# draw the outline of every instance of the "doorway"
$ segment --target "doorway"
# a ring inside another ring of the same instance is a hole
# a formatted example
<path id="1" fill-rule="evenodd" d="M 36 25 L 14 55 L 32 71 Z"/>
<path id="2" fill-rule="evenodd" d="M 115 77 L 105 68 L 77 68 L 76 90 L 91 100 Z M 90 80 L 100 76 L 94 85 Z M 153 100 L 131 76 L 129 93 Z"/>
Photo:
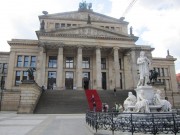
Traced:
<path id="1" fill-rule="evenodd" d="M 56 85 L 56 72 L 52 71 L 49 71 L 48 74 L 48 84 L 47 88 L 53 90 Z"/>
<path id="2" fill-rule="evenodd" d="M 68 72 L 70 71 L 66 72 L 65 78 L 66 76 L 65 81 L 65 85 L 66 89 L 73 89 L 73 80 L 74 76 L 73 72 Z"/>
<path id="3" fill-rule="evenodd" d="M 102 89 L 106 90 L 107 89 L 106 78 L 106 72 L 102 72 Z"/>
<path id="4" fill-rule="evenodd" d="M 90 72 L 83 72 L 83 86 L 85 90 L 88 89 L 89 89 L 89 85 L 90 77 Z"/>

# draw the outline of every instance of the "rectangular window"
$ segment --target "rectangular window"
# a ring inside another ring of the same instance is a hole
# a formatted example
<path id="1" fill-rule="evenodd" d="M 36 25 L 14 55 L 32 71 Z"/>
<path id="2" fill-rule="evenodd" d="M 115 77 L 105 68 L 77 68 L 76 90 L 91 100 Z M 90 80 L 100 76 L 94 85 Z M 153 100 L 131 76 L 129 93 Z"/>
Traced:
<path id="1" fill-rule="evenodd" d="M 31 60 L 30 67 L 36 67 L 36 56 L 31 56 Z"/>
<path id="2" fill-rule="evenodd" d="M 60 28 L 60 24 L 59 23 L 55 23 L 55 29 L 56 29 Z"/>
<path id="3" fill-rule="evenodd" d="M 74 62 L 73 57 L 66 57 L 66 68 L 73 68 Z"/>
<path id="4" fill-rule="evenodd" d="M 27 71 L 23 71 L 23 80 L 27 80 L 28 76 L 28 72 Z"/>
<path id="5" fill-rule="evenodd" d="M 119 66 L 121 70 L 122 68 L 122 61 L 120 57 L 119 59 Z"/>
<path id="6" fill-rule="evenodd" d="M 61 27 L 65 27 L 65 23 L 61 23 Z"/>
<path id="7" fill-rule="evenodd" d="M 160 68 L 156 68 L 159 70 L 157 72 L 160 74 L 157 76 L 161 76 Z"/>
<path id="8" fill-rule="evenodd" d="M 51 68 L 56 68 L 57 66 L 57 56 L 49 56 L 49 60 L 48 67 Z"/>
<path id="9" fill-rule="evenodd" d="M 83 57 L 82 66 L 82 68 L 86 68 L 84 69 L 90 68 L 90 58 L 88 57 Z"/>
<path id="10" fill-rule="evenodd" d="M 20 83 L 20 79 L 21 73 L 20 71 L 16 71 L 15 84 L 17 87 Z"/>
<path id="11" fill-rule="evenodd" d="M 114 27 L 112 27 L 110 28 L 114 30 Z"/>
<path id="12" fill-rule="evenodd" d="M 3 71 L 3 63 L 0 63 L 0 73 L 4 72 Z"/>
<path id="13" fill-rule="evenodd" d="M 73 24 L 72 26 L 77 26 L 77 24 Z"/>
<path id="14" fill-rule="evenodd" d="M 54 71 L 49 71 L 48 74 L 48 89 L 55 89 L 56 85 L 56 72 Z"/>
<path id="15" fill-rule="evenodd" d="M 3 66 L 2 73 L 7 74 L 7 63 L 3 63 Z"/>
<path id="16" fill-rule="evenodd" d="M 22 56 L 18 56 L 17 61 L 17 67 L 22 67 Z"/>
<path id="17" fill-rule="evenodd" d="M 161 74 L 163 76 L 165 76 L 164 72 L 164 68 L 162 68 L 161 71 L 162 71 Z"/>
<path id="18" fill-rule="evenodd" d="M 109 29 L 109 26 L 104 27 L 108 29 Z"/>
<path id="19" fill-rule="evenodd" d="M 101 58 L 101 69 L 106 69 L 106 58 Z"/>
<path id="20" fill-rule="evenodd" d="M 28 67 L 29 65 L 29 56 L 24 56 L 24 67 Z"/>
<path id="21" fill-rule="evenodd" d="M 71 25 L 72 24 L 67 24 L 67 27 L 70 27 Z"/>

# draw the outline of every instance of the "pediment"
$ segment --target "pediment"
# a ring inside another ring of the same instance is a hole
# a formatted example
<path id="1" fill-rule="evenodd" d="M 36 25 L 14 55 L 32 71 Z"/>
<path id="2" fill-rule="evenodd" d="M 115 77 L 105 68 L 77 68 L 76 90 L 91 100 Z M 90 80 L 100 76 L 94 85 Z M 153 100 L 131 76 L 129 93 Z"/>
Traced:
<path id="1" fill-rule="evenodd" d="M 88 19 L 88 15 L 90 15 L 92 23 L 93 22 L 102 22 L 117 23 L 123 23 L 128 24 L 128 22 L 118 19 L 108 16 L 95 12 L 90 11 L 92 12 L 84 11 L 85 12 L 79 11 L 75 11 L 71 12 L 67 12 L 63 13 L 51 14 L 39 16 L 40 19 L 60 19 L 65 20 L 63 19 L 70 20 L 86 20 Z"/>
<path id="2" fill-rule="evenodd" d="M 87 37 L 94 37 L 98 38 L 96 37 L 112 38 L 129 38 L 129 36 L 127 35 L 118 33 L 114 31 L 106 30 L 102 28 L 99 28 L 91 26 L 83 26 L 85 27 L 72 28 L 66 29 L 62 29 L 55 31 L 48 32 L 49 34 L 62 35 L 76 35 L 82 37 L 86 36 Z"/>

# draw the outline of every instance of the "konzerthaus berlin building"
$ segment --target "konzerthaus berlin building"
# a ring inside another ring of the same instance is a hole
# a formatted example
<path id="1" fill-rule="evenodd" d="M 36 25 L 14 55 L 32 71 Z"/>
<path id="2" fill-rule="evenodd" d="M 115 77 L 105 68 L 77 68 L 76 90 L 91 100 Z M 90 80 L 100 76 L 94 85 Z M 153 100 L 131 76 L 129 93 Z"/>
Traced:
<path id="1" fill-rule="evenodd" d="M 171 93 L 177 93 L 177 85 L 175 73 L 175 68 L 174 61 L 177 60 L 168 54 L 166 58 L 154 58 L 151 53 L 154 49 L 149 46 L 141 45 L 136 45 L 135 43 L 138 39 L 138 37 L 134 36 L 132 29 L 128 30 L 128 22 L 124 21 L 124 18 L 118 19 L 95 12 L 89 8 L 79 7 L 78 11 L 67 12 L 54 14 L 49 14 L 45 11 L 43 15 L 39 16 L 40 25 L 40 29 L 36 31 L 37 40 L 23 39 L 13 39 L 7 43 L 11 46 L 10 52 L 1 52 L 0 54 L 1 72 L 0 70 L 1 84 L 2 88 L 9 90 L 16 90 L 21 82 L 21 80 L 27 79 L 27 69 L 34 66 L 36 70 L 33 77 L 39 86 L 43 85 L 48 89 L 65 90 L 69 89 L 80 90 L 87 89 L 108 90 L 112 90 L 115 88 L 118 90 L 135 89 L 138 81 L 138 75 L 137 58 L 139 57 L 140 51 L 145 51 L 147 57 L 152 60 L 152 68 L 159 72 L 158 80 L 165 83 L 165 91 Z"/>

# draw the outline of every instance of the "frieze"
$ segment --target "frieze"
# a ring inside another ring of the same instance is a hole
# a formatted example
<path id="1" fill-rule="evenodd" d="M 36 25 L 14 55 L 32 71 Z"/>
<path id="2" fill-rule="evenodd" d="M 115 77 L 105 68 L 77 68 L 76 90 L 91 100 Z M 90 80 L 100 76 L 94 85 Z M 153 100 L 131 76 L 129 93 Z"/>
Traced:
<path id="1" fill-rule="evenodd" d="M 58 34 L 72 34 L 76 35 L 89 36 L 106 37 L 112 37 L 116 38 L 120 37 L 120 36 L 113 34 L 109 33 L 105 31 L 92 28 L 77 28 L 79 29 L 74 29 L 62 31 L 57 33 Z"/>
<path id="2" fill-rule="evenodd" d="M 54 15 L 46 16 L 47 18 L 60 19 L 80 20 L 88 20 L 88 14 L 91 18 L 92 23 L 93 21 L 96 22 L 103 22 L 118 23 L 123 23 L 118 19 L 114 18 L 103 15 L 97 13 L 91 12 L 68 12 L 66 13 Z"/>

